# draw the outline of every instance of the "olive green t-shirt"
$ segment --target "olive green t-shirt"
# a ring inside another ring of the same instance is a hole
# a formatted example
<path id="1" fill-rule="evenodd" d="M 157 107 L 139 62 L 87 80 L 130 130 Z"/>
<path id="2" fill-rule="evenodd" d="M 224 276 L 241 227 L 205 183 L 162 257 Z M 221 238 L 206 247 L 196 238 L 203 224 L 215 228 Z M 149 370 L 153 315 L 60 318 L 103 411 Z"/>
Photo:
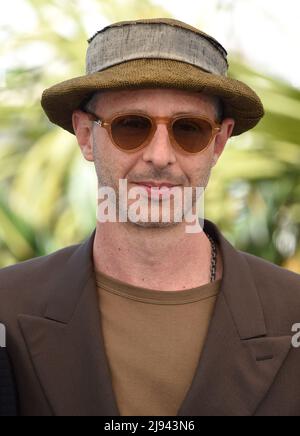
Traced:
<path id="1" fill-rule="evenodd" d="M 111 373 L 113 387 L 119 411 L 121 416 L 176 416 L 190 387 L 197 368 L 220 286 L 221 280 L 191 289 L 179 291 L 160 291 L 137 287 L 124 283 L 95 270 L 105 348 Z"/>

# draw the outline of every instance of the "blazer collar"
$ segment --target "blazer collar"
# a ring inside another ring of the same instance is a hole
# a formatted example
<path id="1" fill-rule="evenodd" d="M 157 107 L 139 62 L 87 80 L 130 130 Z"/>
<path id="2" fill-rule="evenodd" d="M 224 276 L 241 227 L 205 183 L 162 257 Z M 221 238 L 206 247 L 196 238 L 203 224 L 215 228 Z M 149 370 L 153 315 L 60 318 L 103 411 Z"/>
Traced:
<path id="1" fill-rule="evenodd" d="M 48 280 L 46 285 L 49 289 L 49 302 L 42 317 L 35 317 L 24 314 L 19 316 L 19 322 L 36 371 L 52 411 L 56 415 L 92 415 L 115 416 L 119 414 L 112 386 L 110 373 L 104 345 L 93 266 L 93 245 L 95 234 L 95 230 L 87 240 L 76 248 L 63 266 L 59 266 L 57 275 Z M 205 346 L 192 384 L 180 409 L 179 415 L 203 416 L 210 415 L 252 415 L 267 392 L 290 349 L 290 337 L 268 337 L 262 308 L 253 275 L 244 255 L 233 247 L 222 235 L 218 229 L 212 222 L 205 220 L 205 230 L 215 237 L 219 243 L 223 259 L 223 277 L 220 290 Z"/>
<path id="2" fill-rule="evenodd" d="M 247 339 L 266 335 L 266 329 L 263 312 L 252 273 L 245 257 L 232 246 L 229 241 L 225 239 L 215 224 L 205 219 L 204 230 L 214 237 L 220 245 L 223 261 L 223 276 L 222 280 L 221 291 L 227 303 L 237 330 L 241 339 Z M 251 313 L 251 319 L 246 315 Z"/>
<path id="3" fill-rule="evenodd" d="M 234 248 L 222 235 L 216 226 L 209 221 L 205 220 L 205 229 L 219 241 L 223 260 L 223 275 L 220 292 L 218 297 L 203 351 L 192 384 L 180 409 L 178 415 L 201 416 L 253 416 L 269 390 L 272 383 L 288 354 L 291 347 L 291 337 L 268 337 L 263 311 L 255 282 L 255 272 L 251 271 L 245 255 Z"/>
<path id="4" fill-rule="evenodd" d="M 69 258 L 63 263 L 57 266 L 57 273 L 50 271 L 45 285 L 48 289 L 50 298 L 43 316 L 37 317 L 24 314 L 19 316 L 19 323 L 37 375 L 46 397 L 53 415 L 60 416 L 118 416 L 119 414 L 112 386 L 110 372 L 106 354 L 100 319 L 98 296 L 95 281 L 93 263 L 93 245 L 95 234 L 95 229 L 91 236 L 82 244 L 77 246 Z"/>

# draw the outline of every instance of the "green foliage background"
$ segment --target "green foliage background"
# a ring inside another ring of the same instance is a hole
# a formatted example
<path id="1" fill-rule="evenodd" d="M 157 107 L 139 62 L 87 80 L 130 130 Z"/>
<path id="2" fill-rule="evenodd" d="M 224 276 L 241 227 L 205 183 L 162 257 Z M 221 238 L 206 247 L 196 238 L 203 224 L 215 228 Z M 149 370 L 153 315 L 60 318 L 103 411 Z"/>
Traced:
<path id="1" fill-rule="evenodd" d="M 45 88 L 70 77 L 82 75 L 85 69 L 84 60 L 88 36 L 82 18 L 80 0 L 24 0 L 32 9 L 36 23 L 31 32 L 23 31 L 15 32 L 9 26 L 3 29 L 9 42 L 0 46 L 0 55 L 23 52 L 37 45 L 42 52 L 50 53 L 51 62 L 36 61 L 36 66 L 26 67 L 21 61 L 18 67 L 7 71 L 4 87 L 0 88 L 0 115 L 1 125 L 0 148 L 0 267 L 49 253 L 64 246 L 79 242 L 88 236 L 96 224 L 96 178 L 93 165 L 84 161 L 73 136 L 49 123 L 40 106 L 40 95 Z M 206 216 L 218 224 L 224 233 L 237 247 L 300 273 L 300 171 L 300 91 L 284 83 L 255 71 L 236 58 L 230 58 L 230 75 L 244 81 L 254 88 L 262 99 L 266 109 L 266 117 L 254 130 L 229 141 L 225 152 L 214 169 L 206 197 Z M 169 12 L 152 4 L 150 0 L 99 0 L 92 3 L 96 12 L 110 22 L 119 20 L 145 17 L 170 16 Z M 65 23 L 71 31 L 67 35 L 60 23 Z"/>

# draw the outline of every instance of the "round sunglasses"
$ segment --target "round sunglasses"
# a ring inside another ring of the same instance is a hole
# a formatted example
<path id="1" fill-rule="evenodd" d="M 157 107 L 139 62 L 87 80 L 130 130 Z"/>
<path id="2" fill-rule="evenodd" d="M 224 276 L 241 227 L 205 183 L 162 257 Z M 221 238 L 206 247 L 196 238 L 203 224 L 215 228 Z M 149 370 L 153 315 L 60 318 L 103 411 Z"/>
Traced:
<path id="1" fill-rule="evenodd" d="M 181 115 L 173 117 L 156 117 L 145 114 L 130 112 L 114 114 L 110 119 L 103 120 L 93 112 L 87 112 L 98 125 L 106 129 L 114 145 L 121 150 L 129 153 L 142 149 L 148 145 L 154 136 L 158 123 L 163 123 L 167 125 L 169 136 L 173 145 L 177 146 L 180 150 L 190 154 L 194 154 L 204 151 L 212 141 L 221 129 L 221 125 L 203 116 L 193 115 Z"/>

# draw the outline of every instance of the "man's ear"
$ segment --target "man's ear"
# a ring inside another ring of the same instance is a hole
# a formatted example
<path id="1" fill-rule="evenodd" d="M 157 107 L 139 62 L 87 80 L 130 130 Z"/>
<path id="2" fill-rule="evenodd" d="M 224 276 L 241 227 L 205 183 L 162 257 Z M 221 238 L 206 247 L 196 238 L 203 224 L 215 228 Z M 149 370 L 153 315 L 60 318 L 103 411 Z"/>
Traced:
<path id="1" fill-rule="evenodd" d="M 73 128 L 79 145 L 83 155 L 86 160 L 90 161 L 94 161 L 93 150 L 93 139 L 92 130 L 93 126 L 88 114 L 80 110 L 73 111 L 72 118 Z"/>
<path id="2" fill-rule="evenodd" d="M 223 151 L 227 142 L 231 136 L 234 128 L 235 123 L 234 119 L 230 118 L 225 118 L 227 119 L 224 119 L 221 126 L 221 130 L 217 135 L 215 141 L 214 149 L 213 164 L 212 166 L 215 166 Z"/>

